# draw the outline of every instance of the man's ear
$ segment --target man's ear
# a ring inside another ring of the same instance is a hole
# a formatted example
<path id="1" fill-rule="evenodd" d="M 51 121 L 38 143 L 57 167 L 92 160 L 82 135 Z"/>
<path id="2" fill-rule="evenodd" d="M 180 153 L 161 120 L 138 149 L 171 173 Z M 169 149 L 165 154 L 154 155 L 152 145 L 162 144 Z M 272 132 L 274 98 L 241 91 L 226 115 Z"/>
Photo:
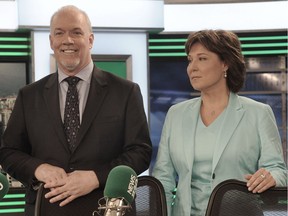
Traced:
<path id="1" fill-rule="evenodd" d="M 53 40 L 51 36 L 51 34 L 49 34 L 50 47 L 53 51 Z"/>
<path id="2" fill-rule="evenodd" d="M 94 41 L 94 35 L 92 32 L 89 37 L 89 41 L 90 45 L 89 48 L 92 49 Z"/>

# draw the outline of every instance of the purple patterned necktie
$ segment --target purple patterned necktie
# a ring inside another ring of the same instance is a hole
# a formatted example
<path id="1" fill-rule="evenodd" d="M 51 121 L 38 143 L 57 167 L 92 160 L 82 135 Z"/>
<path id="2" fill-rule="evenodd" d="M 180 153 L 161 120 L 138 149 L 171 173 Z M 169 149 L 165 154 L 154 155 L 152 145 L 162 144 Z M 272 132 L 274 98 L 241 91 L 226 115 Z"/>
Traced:
<path id="1" fill-rule="evenodd" d="M 80 126 L 79 105 L 78 94 L 76 86 L 77 84 L 80 80 L 80 78 L 74 76 L 70 76 L 65 79 L 65 80 L 69 85 L 66 97 L 65 109 L 64 114 L 64 128 L 66 135 L 67 141 L 69 145 L 69 150 L 70 148 L 71 152 L 74 150 L 75 146 L 76 138 Z"/>

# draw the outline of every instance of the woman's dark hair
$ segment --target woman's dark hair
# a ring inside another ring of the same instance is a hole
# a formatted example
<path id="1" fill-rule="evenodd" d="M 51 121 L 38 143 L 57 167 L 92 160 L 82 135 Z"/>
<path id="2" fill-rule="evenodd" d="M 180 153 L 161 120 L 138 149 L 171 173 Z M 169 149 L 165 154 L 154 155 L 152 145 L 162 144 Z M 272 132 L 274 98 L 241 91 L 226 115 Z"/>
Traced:
<path id="1" fill-rule="evenodd" d="M 188 56 L 191 48 L 195 43 L 199 43 L 203 46 L 208 50 L 218 55 L 220 59 L 228 65 L 227 76 L 226 80 L 229 90 L 235 93 L 239 92 L 242 87 L 243 87 L 245 78 L 246 72 L 244 57 L 241 51 L 241 44 L 236 34 L 232 32 L 223 30 L 204 30 L 192 33 L 189 35 L 185 44 L 185 51 Z"/>

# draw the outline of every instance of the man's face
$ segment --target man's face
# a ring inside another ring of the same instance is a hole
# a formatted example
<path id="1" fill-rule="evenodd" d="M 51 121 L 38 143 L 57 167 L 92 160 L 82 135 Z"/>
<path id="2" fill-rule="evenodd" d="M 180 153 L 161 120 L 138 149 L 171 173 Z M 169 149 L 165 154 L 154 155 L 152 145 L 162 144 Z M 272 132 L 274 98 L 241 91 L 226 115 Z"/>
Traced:
<path id="1" fill-rule="evenodd" d="M 67 10 L 61 12 L 55 16 L 53 20 L 51 25 L 50 40 L 50 44 L 51 48 L 54 52 L 55 57 L 57 61 L 59 68 L 68 75 L 74 75 L 76 74 L 87 65 L 91 62 L 91 55 L 90 50 L 92 47 L 94 39 L 93 33 L 90 30 L 85 17 L 82 13 L 74 10 Z"/>

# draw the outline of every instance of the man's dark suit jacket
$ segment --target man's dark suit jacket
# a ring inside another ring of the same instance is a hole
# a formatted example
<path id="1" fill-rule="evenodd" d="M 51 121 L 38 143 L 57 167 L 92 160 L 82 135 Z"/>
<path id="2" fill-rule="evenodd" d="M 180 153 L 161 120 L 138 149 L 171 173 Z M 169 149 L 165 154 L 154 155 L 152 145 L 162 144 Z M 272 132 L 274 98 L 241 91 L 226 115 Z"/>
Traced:
<path id="1" fill-rule="evenodd" d="M 149 167 L 152 151 L 146 116 L 143 107 L 143 99 L 138 85 L 101 70 L 94 67 L 87 101 L 76 143 L 76 149 L 71 154 L 67 143 L 60 114 L 58 73 L 51 74 L 36 82 L 26 86 L 20 90 L 7 127 L 4 133 L 0 153 L 0 163 L 6 172 L 27 186 L 26 203 L 34 205 L 36 193 L 32 188 L 35 170 L 41 163 L 48 163 L 62 168 L 69 172 L 76 170 L 94 170 L 100 182 L 98 197 L 103 196 L 103 191 L 108 174 L 113 167 L 122 164 L 130 166 L 138 175 Z M 95 208 L 97 205 L 97 200 L 95 200 Z"/>

